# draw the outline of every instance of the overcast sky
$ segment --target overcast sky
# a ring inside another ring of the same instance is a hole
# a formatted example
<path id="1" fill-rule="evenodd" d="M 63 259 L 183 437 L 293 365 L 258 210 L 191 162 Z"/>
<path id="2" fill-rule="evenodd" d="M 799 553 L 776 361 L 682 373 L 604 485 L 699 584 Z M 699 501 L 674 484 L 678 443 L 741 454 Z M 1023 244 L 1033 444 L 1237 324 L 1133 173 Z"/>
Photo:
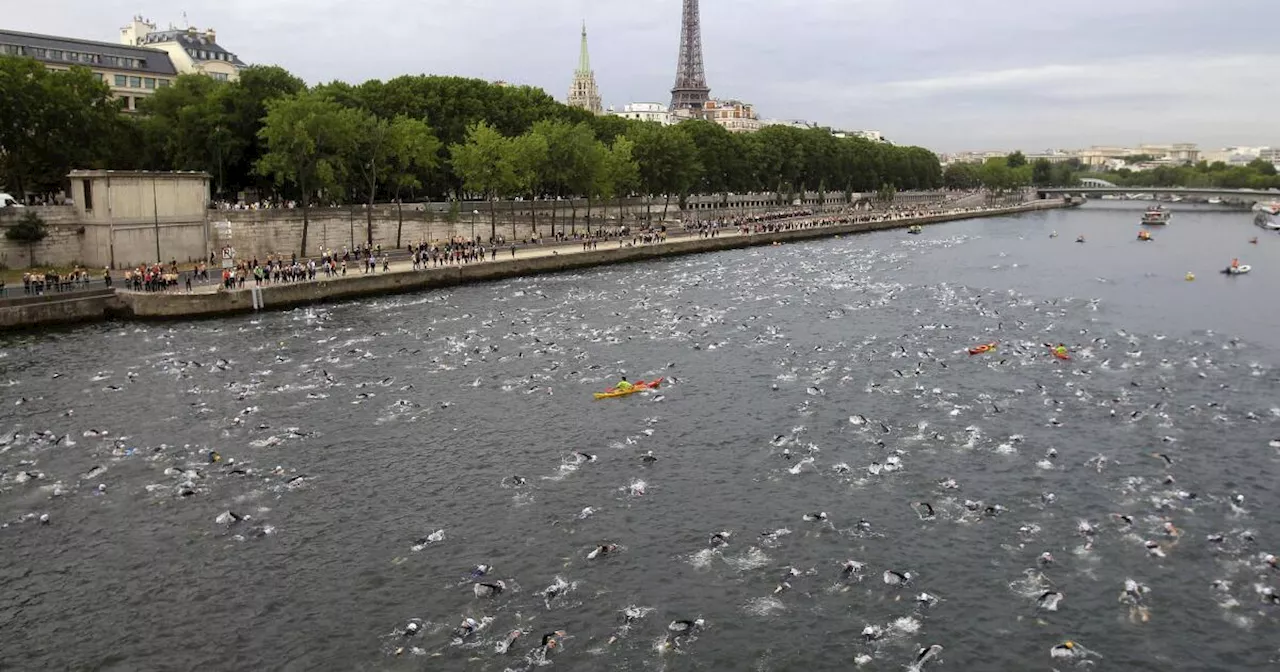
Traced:
<path id="1" fill-rule="evenodd" d="M 899 144 L 919 144 L 935 150 L 1076 148 L 1096 144 L 1196 142 L 1209 149 L 1227 145 L 1280 145 L 1280 88 L 1272 79 L 1280 69 L 1280 0 L 727 0 L 701 0 L 704 55 L 712 96 L 749 100 L 765 118 L 799 118 L 846 129 L 877 129 Z M 312 83 L 336 79 L 354 82 L 409 73 L 453 74 L 535 85 L 564 100 L 576 65 L 581 21 L 587 20 L 592 63 L 606 107 L 637 101 L 669 102 L 679 38 L 681 0 L 191 0 L 179 3 L 156 0 L 16 0 L 3 12 L 5 28 L 110 41 L 135 12 L 161 24 L 190 25 L 216 28 L 219 43 L 250 63 L 279 64 Z"/>

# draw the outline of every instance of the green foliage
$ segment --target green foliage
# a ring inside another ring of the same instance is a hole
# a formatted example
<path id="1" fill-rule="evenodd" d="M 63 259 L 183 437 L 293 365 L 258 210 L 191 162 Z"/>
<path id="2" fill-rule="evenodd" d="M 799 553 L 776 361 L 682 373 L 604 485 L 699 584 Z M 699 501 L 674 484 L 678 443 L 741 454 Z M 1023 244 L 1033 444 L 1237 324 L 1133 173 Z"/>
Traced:
<path id="1" fill-rule="evenodd" d="M 1005 162 L 1008 168 L 1012 169 L 1016 169 L 1026 165 L 1028 162 L 1024 154 L 1020 151 L 1015 151 L 1005 157 Z"/>
<path id="2" fill-rule="evenodd" d="M 85 68 L 73 67 L 66 71 L 50 71 L 32 58 L 0 57 L 0 122 L 0 181 L 20 197 L 27 193 L 53 191 L 63 185 L 71 168 L 104 166 L 108 141 L 121 125 L 118 102 L 112 100 L 108 87 Z"/>
<path id="3" fill-rule="evenodd" d="M 47 225 L 41 217 L 33 211 L 27 211 L 11 226 L 5 230 L 5 238 L 16 243 L 32 245 L 44 240 L 48 235 Z"/>
<path id="4" fill-rule="evenodd" d="M 290 183 L 297 187 L 300 194 L 304 220 L 300 252 L 305 256 L 309 219 L 309 206 L 313 195 L 322 192 L 339 196 L 346 181 L 346 165 L 343 158 L 351 155 L 361 123 L 360 113 L 350 108 L 344 108 L 321 94 L 308 92 L 269 101 L 263 127 L 258 133 L 268 149 L 256 165 L 260 174 L 274 178 L 277 184 Z"/>
<path id="5" fill-rule="evenodd" d="M 451 145 L 450 152 L 454 168 L 462 179 L 464 188 L 472 193 L 484 196 L 490 203 L 491 225 L 491 237 L 496 237 L 496 216 L 492 206 L 493 198 L 514 193 L 519 187 L 515 163 L 516 153 L 512 146 L 514 141 L 504 136 L 486 122 L 478 121 L 469 128 L 464 142 Z"/>
<path id="6" fill-rule="evenodd" d="M 1202 161 L 1192 166 L 1159 166 L 1150 170 L 1134 171 L 1126 169 L 1105 173 L 1100 177 L 1123 187 L 1172 187 L 1246 189 L 1266 190 L 1280 187 L 1280 176 L 1276 175 L 1275 167 L 1268 162 L 1256 160 L 1245 166 L 1229 166 L 1222 162 L 1207 163 Z"/>
<path id="7" fill-rule="evenodd" d="M 936 156 L 924 149 L 834 137 L 826 130 L 773 126 L 751 134 L 734 134 L 707 120 L 667 127 L 566 107 L 536 87 L 495 85 L 478 79 L 420 75 L 352 84 L 333 82 L 311 88 L 281 68 L 255 66 L 243 70 L 237 82 L 221 82 L 202 76 L 182 76 L 141 103 L 141 115 L 121 115 L 107 88 L 83 70 L 54 74 L 31 60 L 6 58 L 0 60 L 0 175 L 15 191 L 52 190 L 64 184 L 69 168 L 84 167 L 202 170 L 213 174 L 216 195 L 230 199 L 246 189 L 299 200 L 305 208 L 322 192 L 328 199 L 358 198 L 366 202 L 399 197 L 406 190 L 440 199 L 475 188 L 475 167 L 460 168 L 453 147 L 467 145 L 470 133 L 481 122 L 503 139 L 539 136 L 503 145 L 512 180 L 483 190 L 494 195 L 516 193 L 534 196 L 589 197 L 636 192 L 677 197 L 693 193 L 771 191 L 788 194 L 827 188 L 872 193 L 886 183 L 898 190 L 939 188 L 945 181 Z M 619 147 L 629 148 L 631 161 L 613 164 Z"/>

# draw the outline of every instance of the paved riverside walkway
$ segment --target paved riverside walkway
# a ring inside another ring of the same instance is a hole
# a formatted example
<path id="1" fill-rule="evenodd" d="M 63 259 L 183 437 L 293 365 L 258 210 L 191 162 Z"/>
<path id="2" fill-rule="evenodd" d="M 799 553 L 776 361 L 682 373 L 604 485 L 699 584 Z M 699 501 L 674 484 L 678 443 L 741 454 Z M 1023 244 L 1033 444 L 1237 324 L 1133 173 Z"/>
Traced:
<path id="1" fill-rule="evenodd" d="M 420 272 L 493 263 L 497 261 L 577 254 L 594 251 L 603 251 L 631 246 L 642 234 L 638 233 L 632 237 L 613 237 L 589 240 L 596 246 L 585 250 L 582 240 L 530 245 L 517 245 L 513 251 L 511 246 L 496 246 L 497 252 L 496 259 L 492 254 L 493 247 L 486 247 L 485 259 L 466 262 L 453 262 L 437 265 L 428 259 L 416 272 Z M 975 212 L 986 210 L 997 212 L 1013 207 L 1007 205 L 988 208 L 951 208 L 892 214 L 840 213 L 814 214 L 759 222 L 749 226 L 748 231 L 755 226 L 776 227 L 780 230 L 817 229 L 863 222 L 908 221 L 934 216 Z M 384 272 L 381 260 L 375 265 L 375 271 L 366 272 L 361 260 L 349 261 L 346 275 L 326 275 L 318 270 L 315 279 L 300 280 L 262 281 L 261 286 L 296 284 L 324 281 L 339 281 L 344 278 L 378 274 L 414 272 L 412 257 L 403 257 L 405 251 L 399 250 Z M 650 243 L 635 242 L 636 247 L 658 246 L 709 237 L 705 232 L 668 230 L 664 240 Z M 220 280 L 221 269 L 210 269 L 212 281 L 193 286 L 191 294 L 212 293 L 224 290 Z M 737 226 L 726 225 L 714 230 L 714 238 L 732 238 L 754 235 L 750 233 L 743 234 Z M 251 275 L 243 285 L 231 291 L 247 291 L 257 286 Z M 187 293 L 183 287 L 167 290 L 171 293 Z M 851 217 L 846 221 L 839 221 L 846 217 Z"/>

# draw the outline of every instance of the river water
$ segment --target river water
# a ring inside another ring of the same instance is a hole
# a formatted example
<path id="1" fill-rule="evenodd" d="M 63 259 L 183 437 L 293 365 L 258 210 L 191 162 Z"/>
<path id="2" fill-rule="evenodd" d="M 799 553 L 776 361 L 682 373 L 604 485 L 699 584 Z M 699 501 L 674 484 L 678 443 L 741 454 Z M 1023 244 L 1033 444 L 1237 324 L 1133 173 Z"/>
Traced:
<path id="1" fill-rule="evenodd" d="M 1280 238 L 1251 226 L 1249 214 L 1185 207 L 1148 244 L 1136 241 L 1139 205 L 1101 202 L 1083 208 L 938 225 L 915 237 L 898 231 L 704 255 L 216 321 L 91 326 L 6 342 L 0 356 L 0 522 L 0 669 L 196 670 L 583 670 L 901 670 L 936 643 L 922 669 L 1254 670 L 1278 664 L 1277 609 L 1263 591 L 1280 583 L 1264 554 L 1279 553 L 1280 315 L 1274 309 Z M 658 392 L 593 401 L 618 376 L 669 379 Z M 494 598 L 476 596 L 469 573 L 480 563 L 507 588 Z M 1236 256 L 1256 270 L 1239 278 L 1216 273 Z M 670 622 L 701 619 L 693 636 L 673 637 Z M 467 617 L 482 627 L 456 644 L 451 633 Z M 1053 359 L 1044 343 L 1066 343 L 1073 359 Z M 1074 658 L 1053 658 L 1049 649 L 1070 639 Z M 494 649 L 514 629 L 525 633 L 503 654 Z M 996 351 L 971 357 L 965 349 L 992 340 Z M 910 575 L 909 586 L 886 583 L 886 570 Z M 559 646 L 542 651 L 541 636 L 557 630 Z M 589 559 L 598 544 L 618 547 Z M 732 533 L 713 549 L 711 534 Z"/>

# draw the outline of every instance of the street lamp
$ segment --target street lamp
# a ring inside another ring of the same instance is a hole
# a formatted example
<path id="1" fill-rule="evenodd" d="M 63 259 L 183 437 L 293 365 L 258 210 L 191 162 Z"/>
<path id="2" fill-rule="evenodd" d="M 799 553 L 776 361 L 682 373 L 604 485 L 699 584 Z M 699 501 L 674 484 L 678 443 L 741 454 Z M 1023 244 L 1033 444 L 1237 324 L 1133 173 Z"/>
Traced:
<path id="1" fill-rule="evenodd" d="M 476 239 L 475 233 L 475 229 L 476 217 L 479 213 L 478 209 L 473 209 L 471 227 L 471 241 L 473 245 Z"/>

